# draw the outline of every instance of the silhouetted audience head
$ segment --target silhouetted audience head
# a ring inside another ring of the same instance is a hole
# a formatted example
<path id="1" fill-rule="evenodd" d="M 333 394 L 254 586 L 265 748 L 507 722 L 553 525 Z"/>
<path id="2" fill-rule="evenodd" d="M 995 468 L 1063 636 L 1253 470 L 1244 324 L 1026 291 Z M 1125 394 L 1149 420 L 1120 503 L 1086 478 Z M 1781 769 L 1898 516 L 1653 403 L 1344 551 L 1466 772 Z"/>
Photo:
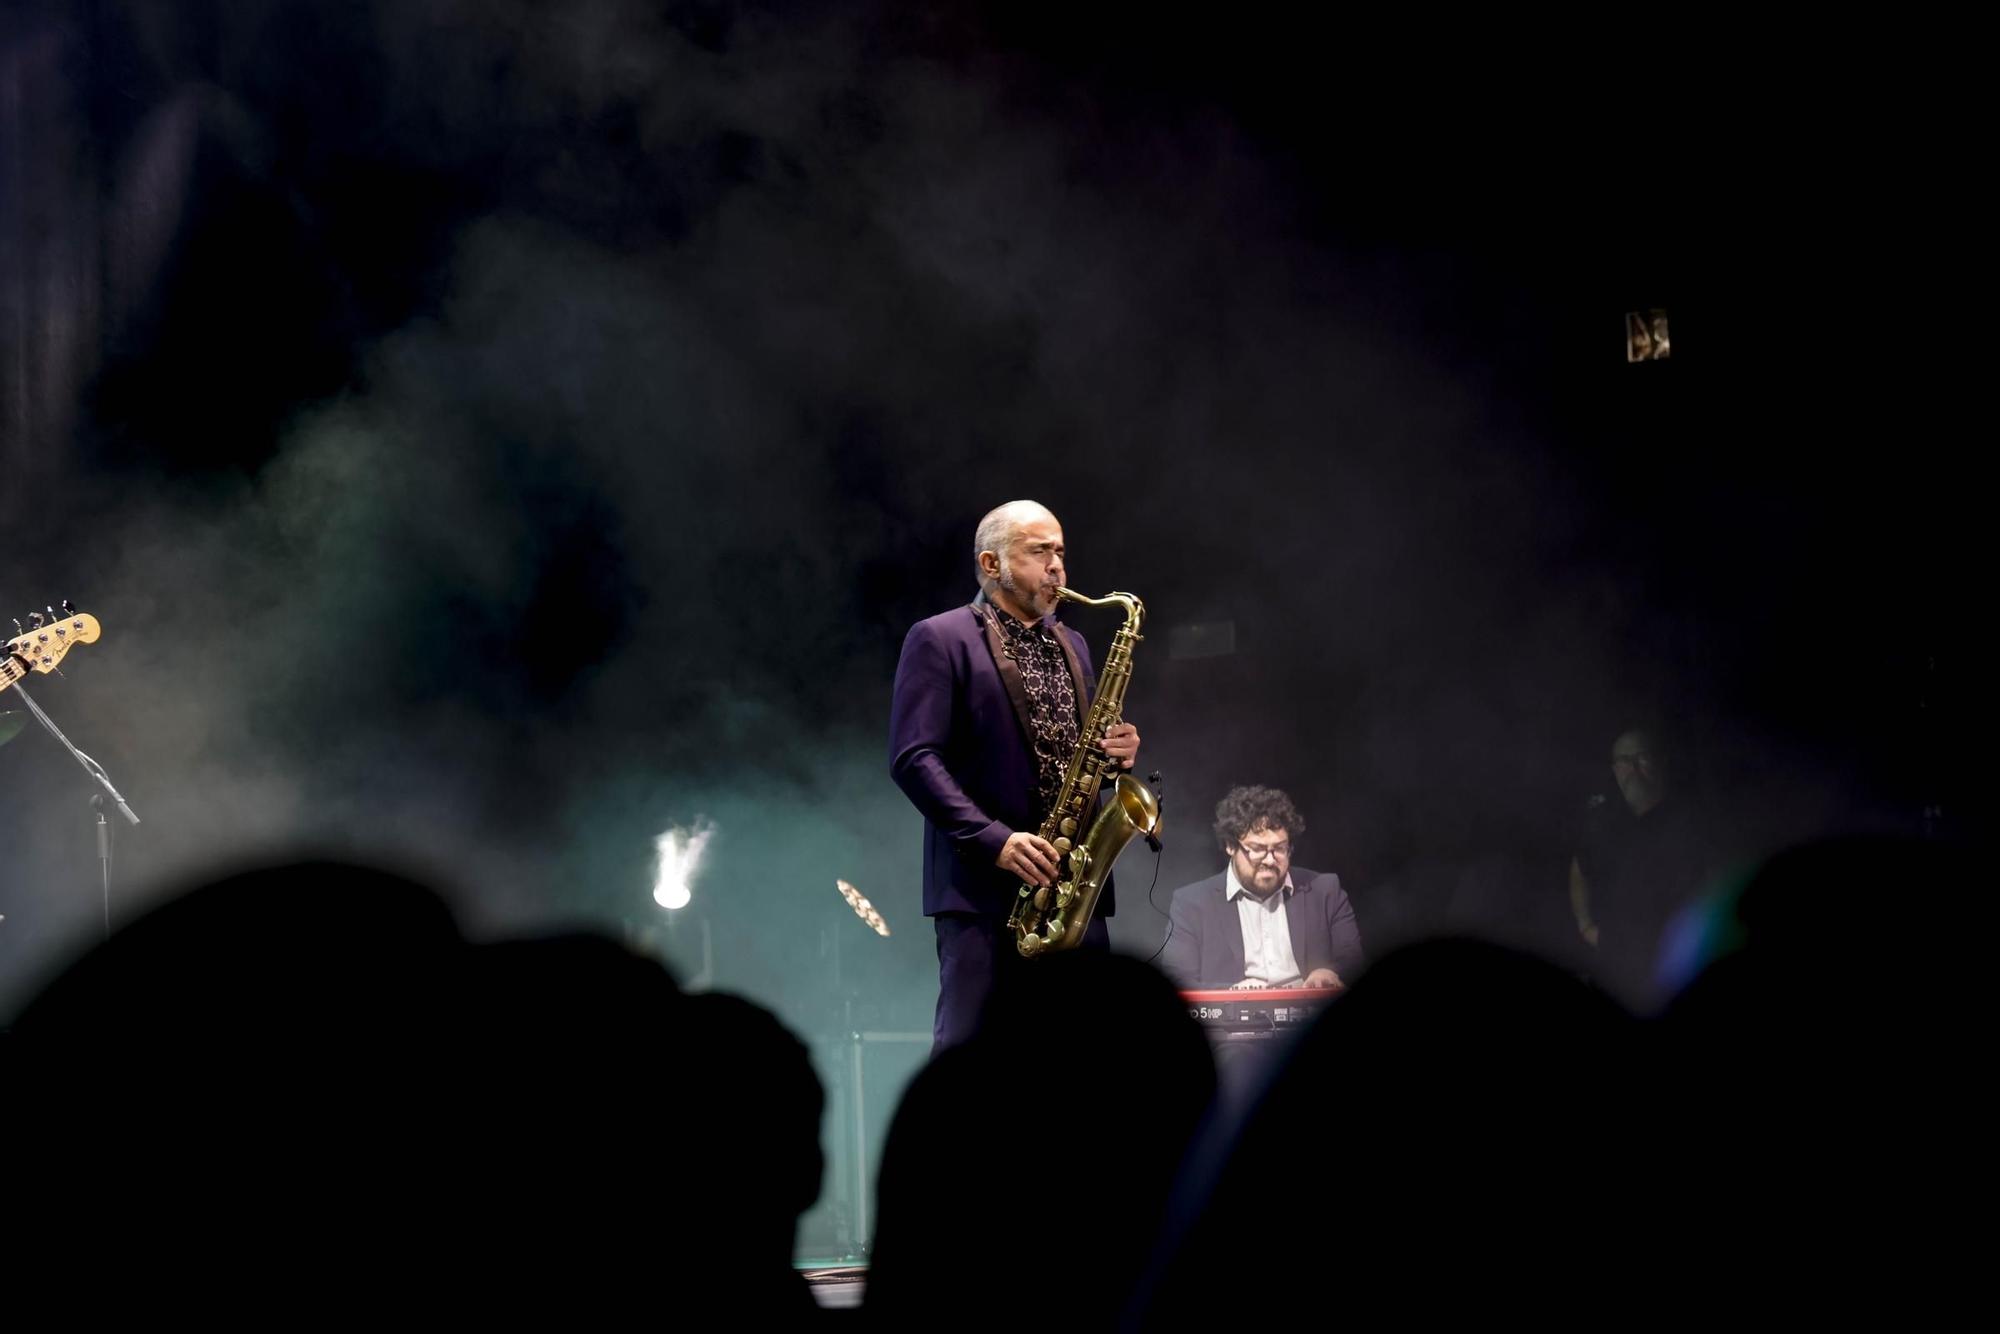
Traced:
<path id="1" fill-rule="evenodd" d="M 242 871 L 165 901 L 76 962 L 26 1007 L 10 1035 L 7 1054 L 23 1134 L 38 1150 L 23 1189 L 45 1239 L 65 1238 L 42 1277 L 55 1286 L 115 1254 L 135 1300 L 150 1272 L 175 1287 L 150 1289 L 153 1302 L 171 1308 L 170 1289 L 209 1308 L 270 1305 L 309 1276 L 322 1281 L 360 1234 L 393 1247 L 395 1225 L 418 1211 L 389 1207 L 422 1173 L 441 1086 L 433 1059 L 446 1038 L 443 1005 L 456 988 L 464 947 L 444 903 L 428 889 L 394 873 L 325 860 Z M 104 1251 L 75 1244 L 93 1237 Z"/>
<path id="2" fill-rule="evenodd" d="M 894 1328 L 1107 1328 L 1143 1267 L 1179 1161 L 1214 1096 L 1214 1072 L 1206 1042 L 1165 977 L 1138 960 L 1091 951 L 1042 958 L 1006 976 L 991 998 L 980 1030 L 971 1041 L 943 1052 L 912 1081 L 888 1134 L 879 1181 L 879 1214 L 866 1303 L 873 1321 Z"/>
<path id="3" fill-rule="evenodd" d="M 1466 941 L 1440 941 L 1399 950 L 1378 961 L 1314 1023 L 1237 1126 L 1218 1126 L 1193 1159 L 1175 1203 L 1171 1231 L 1132 1315 L 1146 1329 L 1225 1327 L 1254 1290 L 1258 1323 L 1287 1327 L 1342 1319 L 1467 1314 L 1487 1303 L 1544 1313 L 1552 1308 L 1509 1306 L 1523 1289 L 1540 1295 L 1577 1256 L 1578 1226 L 1602 1227 L 1603 1124 L 1633 1115 L 1625 1100 L 1634 1020 L 1559 968 L 1495 946 Z"/>
<path id="4" fill-rule="evenodd" d="M 580 935 L 473 947 L 463 942 L 439 897 L 406 877 L 319 860 L 242 872 L 169 900 L 78 961 L 26 1008 L 4 1050 L 16 1092 L 8 1108 L 37 1157 L 16 1176 L 16 1201 L 38 1221 L 51 1263 L 34 1269 L 46 1292 L 67 1291 L 112 1256 L 126 1291 L 152 1309 L 296 1316 L 443 1308 L 454 1314 L 574 1318 L 644 1309 L 664 1315 L 711 1285 L 725 1288 L 734 1315 L 758 1327 L 798 1323 L 815 1309 L 790 1260 L 795 1221 L 819 1193 L 822 1092 L 805 1050 L 767 1011 L 729 996 L 684 996 L 664 968 L 604 939 Z"/>
<path id="5" fill-rule="evenodd" d="M 1982 985 L 1991 914 L 1972 853 L 1949 844 L 1903 837 L 1849 836 L 1813 842 L 1776 854 L 1738 888 L 1709 898 L 1683 924 L 1692 962 L 1704 965 L 1662 1016 L 1663 1069 L 1680 1135 L 1658 1166 L 1660 1183 L 1706 1207 L 1699 1223 L 1708 1252 L 1740 1255 L 1767 1290 L 1790 1293 L 1798 1314 L 1925 1323 L 1920 1311 L 1943 1290 L 1913 1276 L 1959 1271 L 1964 1233 L 1940 1198 L 1985 1151 L 1983 1052 L 1989 1044 Z"/>
<path id="6" fill-rule="evenodd" d="M 1870 835 L 1824 839 L 1779 852 L 1740 885 L 1711 897 L 1680 926 L 1688 945 L 1683 972 L 1700 974 L 1674 1009 L 1684 1021 L 1715 1007 L 1771 1013 L 1796 1010 L 1803 1015 L 1910 1008 L 1912 1003 L 1943 1003 L 1973 980 L 1968 965 L 1987 940 L 1982 929 L 1991 912 L 1973 890 L 1978 883 L 1969 851 L 1956 845 L 1914 838 Z"/>
<path id="7" fill-rule="evenodd" d="M 821 1138 L 825 1096 L 805 1045 L 768 1011 L 738 996 L 711 993 L 690 997 L 683 1063 L 698 1079 L 688 1089 L 677 1171 L 686 1173 L 687 1188 L 677 1193 L 687 1200 L 707 1199 L 695 1222 L 718 1247 L 744 1251 L 776 1269 L 790 1266 L 798 1218 L 818 1201 L 825 1166 Z"/>
<path id="8" fill-rule="evenodd" d="M 445 904 L 429 889 L 387 871 L 326 861 L 310 861 L 241 871 L 175 896 L 126 926 L 51 982 L 17 1019 L 14 1035 L 24 1046 L 46 1054 L 56 1043 L 133 1046 L 150 1059 L 182 1058 L 265 1042 L 273 1029 L 294 1032 L 307 1025 L 358 1042 L 380 1040 L 366 1027 L 396 1021 L 413 1004 L 430 1000 L 462 943 Z M 286 1054 L 265 1047 L 257 1053 L 266 1060 Z"/>
<path id="9" fill-rule="evenodd" d="M 735 996 L 681 994 L 660 966 L 600 937 L 569 937 L 481 946 L 471 952 L 472 991 L 491 1007 L 467 1042 L 466 1078 L 479 1095 L 459 1102 L 473 1116 L 467 1141 L 481 1163 L 470 1220 L 484 1258 L 507 1257 L 502 1269 L 550 1315 L 613 1314 L 639 1305 L 665 1313 L 695 1291 L 720 1293 L 735 1319 L 760 1327 L 792 1324 L 815 1313 L 811 1296 L 790 1262 L 798 1216 L 817 1199 L 823 1168 L 820 1135 L 824 1096 L 805 1047 L 767 1011 Z"/>

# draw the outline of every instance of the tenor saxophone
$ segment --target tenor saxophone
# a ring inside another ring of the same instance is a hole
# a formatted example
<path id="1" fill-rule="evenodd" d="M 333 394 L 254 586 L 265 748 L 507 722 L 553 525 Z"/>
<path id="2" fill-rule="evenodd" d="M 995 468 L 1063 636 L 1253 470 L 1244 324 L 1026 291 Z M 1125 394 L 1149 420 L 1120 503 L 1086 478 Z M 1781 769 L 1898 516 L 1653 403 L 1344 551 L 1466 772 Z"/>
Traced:
<path id="1" fill-rule="evenodd" d="M 1087 714 L 1062 787 L 1038 833 L 1059 851 L 1056 884 L 1042 888 L 1021 883 L 1008 922 L 1020 954 L 1031 959 L 1045 951 L 1072 949 L 1082 941 L 1114 862 L 1134 836 L 1156 838 L 1161 825 L 1161 806 L 1152 790 L 1126 773 L 1117 776 L 1112 800 L 1091 819 L 1103 781 L 1113 764 L 1101 747 L 1106 731 L 1119 721 L 1130 675 L 1133 646 L 1140 641 L 1145 605 L 1132 594 L 1113 592 L 1102 598 L 1089 598 L 1061 586 L 1056 590 L 1060 598 L 1095 607 L 1122 605 L 1127 619 L 1116 633 L 1100 673 L 1097 692 Z M 1076 838 L 1088 819 L 1088 829 L 1079 843 Z"/>

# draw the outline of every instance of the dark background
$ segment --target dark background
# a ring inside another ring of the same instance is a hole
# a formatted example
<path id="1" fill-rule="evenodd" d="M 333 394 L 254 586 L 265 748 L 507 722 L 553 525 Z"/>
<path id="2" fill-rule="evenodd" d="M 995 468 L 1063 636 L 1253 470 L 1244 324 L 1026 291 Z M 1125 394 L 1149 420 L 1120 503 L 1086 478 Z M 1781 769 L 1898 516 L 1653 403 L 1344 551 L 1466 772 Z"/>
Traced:
<path id="1" fill-rule="evenodd" d="M 1757 32 L 1657 9 L 1601 29 L 1301 20 L 1275 5 L 1169 20 L 1155 6 L 566 3 L 16 5 L 0 37 L 0 450 L 7 615 L 68 596 L 105 626 L 35 693 L 147 818 L 118 837 L 114 916 L 213 864 L 308 840 L 421 867 L 486 935 L 581 921 L 622 931 L 697 974 L 705 919 L 713 976 L 820 1033 L 845 993 L 877 1027 L 925 1027 L 935 974 L 917 895 L 919 821 L 885 776 L 888 685 L 906 626 L 970 596 L 972 525 L 994 503 L 1033 496 L 1063 520 L 1078 588 L 1138 592 L 1151 612 L 1127 706 L 1165 783 L 1169 836 L 1155 894 L 1218 869 L 1207 816 L 1232 783 L 1285 786 L 1309 818 L 1300 863 L 1343 874 L 1371 946 L 1456 929 L 1567 951 L 1563 866 L 1618 729 L 1653 722 L 1739 863 L 1829 829 L 1966 826 L 1975 753 L 1969 697 L 1977 519 L 1973 211 L 1951 34 Z M 5 1006 L 99 930 L 90 786 L 38 729 L 1 747 Z M 653 836 L 705 820 L 717 829 L 689 916 L 669 926 L 650 898 Z M 1122 863 L 1118 944 L 1150 954 L 1162 932 L 1144 848 Z M 1672 315 L 1672 361 L 1626 364 L 1622 314 L 1659 305 Z M 841 875 L 873 896 L 897 934 L 868 936 L 832 890 Z M 1176 657 L 1175 628 L 1224 622 L 1234 653 Z M 1071 613 L 1102 656 L 1112 618 Z"/>

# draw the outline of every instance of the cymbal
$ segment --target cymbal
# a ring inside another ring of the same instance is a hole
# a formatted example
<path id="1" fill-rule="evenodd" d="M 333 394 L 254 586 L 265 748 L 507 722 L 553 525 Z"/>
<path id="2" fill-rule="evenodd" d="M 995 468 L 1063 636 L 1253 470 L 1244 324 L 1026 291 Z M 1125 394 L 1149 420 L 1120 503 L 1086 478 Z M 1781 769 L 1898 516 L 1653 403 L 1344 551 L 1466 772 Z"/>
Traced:
<path id="1" fill-rule="evenodd" d="M 25 727 L 26 713 L 11 711 L 0 711 L 0 745 L 4 745 Z"/>

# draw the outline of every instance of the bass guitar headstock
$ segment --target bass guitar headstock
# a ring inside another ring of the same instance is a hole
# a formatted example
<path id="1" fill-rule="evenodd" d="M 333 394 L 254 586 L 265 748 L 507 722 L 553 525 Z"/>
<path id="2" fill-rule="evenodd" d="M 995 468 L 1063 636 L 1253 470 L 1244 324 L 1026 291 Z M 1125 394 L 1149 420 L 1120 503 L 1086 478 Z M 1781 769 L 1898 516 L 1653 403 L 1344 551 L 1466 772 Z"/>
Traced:
<path id="1" fill-rule="evenodd" d="M 30 613 L 25 626 L 18 618 L 14 623 L 18 633 L 7 641 L 5 681 L 17 680 L 29 670 L 45 673 L 54 672 L 73 645 L 96 642 L 102 632 L 95 617 L 78 611 L 66 598 L 59 607 Z"/>

